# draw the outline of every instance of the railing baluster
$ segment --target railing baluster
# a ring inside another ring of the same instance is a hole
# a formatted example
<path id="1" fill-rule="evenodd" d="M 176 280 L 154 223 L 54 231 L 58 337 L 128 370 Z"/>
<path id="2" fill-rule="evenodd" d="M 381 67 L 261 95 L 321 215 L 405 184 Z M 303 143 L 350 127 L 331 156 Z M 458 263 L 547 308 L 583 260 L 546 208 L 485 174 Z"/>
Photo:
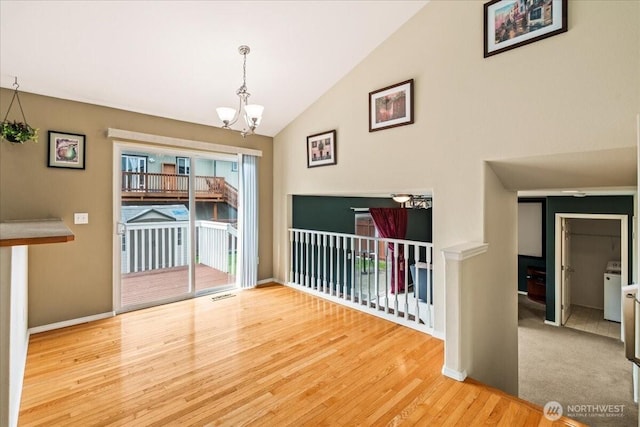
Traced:
<path id="1" fill-rule="evenodd" d="M 133 247 L 134 267 L 134 272 L 140 271 L 138 269 L 139 262 L 138 241 L 138 233 L 142 230 L 135 230 L 134 232 Z"/>
<path id="2" fill-rule="evenodd" d="M 375 309 L 378 310 L 380 305 L 379 300 L 379 271 L 380 267 L 379 258 L 379 245 L 378 241 L 374 241 L 374 266 L 373 264 L 374 270 L 374 281 L 375 303 Z"/>
<path id="3" fill-rule="evenodd" d="M 415 301 L 415 322 L 418 323 L 420 322 L 420 297 L 424 297 L 420 293 L 420 275 L 418 267 L 419 258 L 420 254 L 420 249 L 417 244 L 413 246 L 414 254 L 414 265 L 413 286 Z"/>
<path id="4" fill-rule="evenodd" d="M 392 265 L 393 265 L 392 273 L 394 277 L 394 314 L 397 318 L 399 316 L 398 297 L 399 278 L 400 278 L 399 272 L 398 253 L 398 243 L 394 241 L 393 246 L 393 261 Z"/>
<path id="5" fill-rule="evenodd" d="M 309 233 L 305 231 L 304 236 L 304 252 L 305 264 L 304 275 L 305 279 L 304 281 L 305 287 L 309 287 Z"/>
<path id="6" fill-rule="evenodd" d="M 330 289 L 330 294 L 334 296 L 334 290 L 336 285 L 334 281 L 334 236 L 329 236 L 329 252 L 330 260 L 329 258 L 330 264 L 329 283 Z"/>
<path id="7" fill-rule="evenodd" d="M 342 299 L 348 299 L 347 289 L 348 283 L 348 251 L 347 238 L 343 236 L 342 238 L 343 242 L 342 241 L 343 247 L 343 284 Z"/>
<path id="8" fill-rule="evenodd" d="M 169 227 L 168 232 L 168 246 L 169 248 L 168 267 L 172 267 L 173 266 L 174 258 L 175 245 L 174 240 L 174 229 Z"/>
<path id="9" fill-rule="evenodd" d="M 168 254 L 170 250 L 172 250 L 168 242 L 169 240 L 169 229 L 167 228 L 168 229 L 163 229 L 162 234 L 162 243 L 163 257 L 162 264 L 163 268 L 167 268 L 169 265 L 168 259 L 169 255 Z"/>
<path id="10" fill-rule="evenodd" d="M 404 283 L 404 315 L 405 319 L 409 319 L 409 308 L 408 277 L 408 246 L 405 242 L 402 245 L 403 251 L 402 264 L 404 275 L 404 279 L 403 277 Z"/>
<path id="11" fill-rule="evenodd" d="M 316 287 L 315 280 L 316 280 L 315 273 L 315 240 L 315 233 L 311 233 L 313 234 L 310 234 L 311 264 L 311 279 L 310 281 L 312 289 Z"/>
<path id="12" fill-rule="evenodd" d="M 391 257 L 391 253 L 389 247 L 386 242 L 384 247 L 385 259 L 385 287 L 384 285 L 385 291 L 385 313 L 389 313 L 389 299 L 388 297 L 390 289 L 390 275 Z"/>
<path id="13" fill-rule="evenodd" d="M 431 264 L 432 256 L 432 247 L 427 247 L 426 250 L 427 276 L 426 290 L 427 302 L 426 309 L 427 307 L 427 319 L 429 327 L 433 327 L 432 316 L 433 301 L 432 288 L 432 262 Z"/>
<path id="14" fill-rule="evenodd" d="M 154 261 L 152 264 L 152 269 L 158 269 L 159 267 L 158 261 L 159 255 L 158 257 L 159 252 L 158 237 L 158 228 L 154 228 L 153 230 L 152 228 L 153 236 L 153 244 L 155 245 L 154 252 Z"/>
<path id="15" fill-rule="evenodd" d="M 322 237 L 323 257 L 323 267 L 322 288 L 322 292 L 326 294 L 327 282 L 327 235 L 323 233 Z"/>
<path id="16" fill-rule="evenodd" d="M 366 259 L 363 253 L 362 248 L 362 240 L 364 239 L 358 238 L 358 254 L 360 254 L 360 260 L 361 268 L 358 269 L 360 278 L 359 282 L 358 297 L 358 303 L 361 304 L 363 303 L 363 292 L 362 292 L 364 284 L 364 277 L 362 273 L 364 267 L 366 273 Z"/>
<path id="17" fill-rule="evenodd" d="M 355 273 L 356 265 L 355 263 L 356 259 L 355 242 L 355 238 L 351 236 L 351 244 L 350 248 L 351 260 L 351 283 L 350 290 L 351 296 L 350 300 L 355 303 Z"/>
<path id="18" fill-rule="evenodd" d="M 126 263 L 126 273 L 130 273 L 131 271 L 131 249 L 133 238 L 133 236 L 134 230 L 126 230 L 125 233 L 126 239 L 125 243 Z"/>
<path id="19" fill-rule="evenodd" d="M 297 284 L 301 284 L 300 277 L 300 233 L 301 232 L 297 231 L 295 232 L 296 238 L 295 236 L 296 246 L 296 261 L 295 276 L 296 274 L 295 283 Z"/>
<path id="20" fill-rule="evenodd" d="M 294 274 L 294 269 L 293 265 L 294 259 L 294 231 L 290 230 L 289 231 L 289 240 L 290 244 L 289 251 L 290 252 L 289 259 L 289 264 L 290 268 L 289 275 L 289 281 L 293 283 L 295 283 Z"/>
<path id="21" fill-rule="evenodd" d="M 341 288 L 342 284 L 341 282 L 340 265 L 340 257 L 341 251 L 342 237 L 336 237 L 336 297 L 340 297 Z"/>

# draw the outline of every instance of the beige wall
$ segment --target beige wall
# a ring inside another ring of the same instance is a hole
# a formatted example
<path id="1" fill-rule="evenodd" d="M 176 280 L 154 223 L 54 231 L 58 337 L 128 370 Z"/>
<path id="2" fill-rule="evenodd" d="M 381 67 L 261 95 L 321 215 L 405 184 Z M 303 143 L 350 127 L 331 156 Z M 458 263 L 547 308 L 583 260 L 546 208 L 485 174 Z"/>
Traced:
<path id="1" fill-rule="evenodd" d="M 25 93 L 21 93 L 22 105 L 29 123 L 40 130 L 39 143 L 13 144 L 3 141 L 0 145 L 0 220 L 57 217 L 62 218 L 75 234 L 75 242 L 62 244 L 33 246 L 30 251 L 29 323 L 31 327 L 112 311 L 112 254 L 113 142 L 105 136 L 108 127 L 262 150 L 263 156 L 259 161 L 260 210 L 259 263 L 258 279 L 272 278 L 272 170 L 273 160 L 272 137 L 253 136 L 244 140 L 237 134 L 215 128 L 92 105 Z M 86 152 L 86 171 L 51 168 L 47 167 L 47 130 L 85 134 L 87 143 Z M 89 225 L 73 225 L 73 212 L 89 212 Z M 0 93 L 0 111 L 6 112 L 12 95 L 11 91 L 3 89 Z M 19 110 L 13 108 L 9 119 L 19 119 Z"/>
<path id="2" fill-rule="evenodd" d="M 496 271 L 486 274 L 486 267 L 479 266 L 477 287 L 486 286 L 492 302 L 469 308 L 465 319 L 483 319 L 485 309 L 507 310 L 495 318 L 508 323 L 486 337 L 491 342 L 504 335 L 509 352 L 496 357 L 491 368 L 485 359 L 473 360 L 474 371 L 489 382 L 509 390 L 514 387 L 493 369 L 502 365 L 510 376 L 517 365 L 516 307 L 516 247 L 498 233 L 491 234 L 484 228 L 504 222 L 503 233 L 515 235 L 516 197 L 502 195 L 495 182 L 485 187 L 484 161 L 635 146 L 635 117 L 640 108 L 639 1 L 619 1 L 613 8 L 610 1 L 569 1 L 569 32 L 488 58 L 483 58 L 482 27 L 483 1 L 438 1 L 428 3 L 424 8 L 274 139 L 274 275 L 280 280 L 286 279 L 287 197 L 292 194 L 381 194 L 432 191 L 434 198 L 433 218 L 435 261 L 436 332 L 444 333 L 444 264 L 439 254 L 443 248 L 469 241 L 489 242 L 488 265 Z M 415 79 L 415 125 L 368 133 L 368 92 L 411 78 Z M 305 136 L 332 129 L 337 129 L 337 166 L 307 169 L 305 159 Z M 513 201 L 514 206 L 498 216 L 484 206 L 486 200 Z M 498 263 L 497 255 L 513 254 Z"/>

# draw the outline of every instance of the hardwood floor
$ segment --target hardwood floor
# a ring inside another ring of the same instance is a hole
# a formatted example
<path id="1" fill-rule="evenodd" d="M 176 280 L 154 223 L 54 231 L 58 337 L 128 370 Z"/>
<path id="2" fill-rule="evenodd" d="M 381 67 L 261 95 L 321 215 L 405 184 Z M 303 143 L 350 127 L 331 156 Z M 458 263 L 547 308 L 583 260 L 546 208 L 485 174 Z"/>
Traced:
<path id="1" fill-rule="evenodd" d="M 281 286 L 271 286 L 236 293 L 233 297 L 214 300 L 209 296 L 123 314 L 116 317 L 31 336 L 24 382 L 19 425 L 105 426 L 230 425 L 283 426 L 328 425 L 474 425 L 488 423 L 509 426 L 553 425 L 542 416 L 541 408 L 473 381 L 457 382 L 441 375 L 444 342 L 408 328 Z M 554 425 L 581 425 L 563 418 Z"/>

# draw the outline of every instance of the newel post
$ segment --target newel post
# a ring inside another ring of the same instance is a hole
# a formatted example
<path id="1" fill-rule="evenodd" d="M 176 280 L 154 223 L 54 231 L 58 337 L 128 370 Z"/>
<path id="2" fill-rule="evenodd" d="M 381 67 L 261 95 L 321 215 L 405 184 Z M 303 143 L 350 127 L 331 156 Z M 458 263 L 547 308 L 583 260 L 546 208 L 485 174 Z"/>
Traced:
<path id="1" fill-rule="evenodd" d="M 442 253 L 445 261 L 445 343 L 444 365 L 442 371 L 443 375 L 462 382 L 467 376 L 463 359 L 462 342 L 462 314 L 461 310 L 462 302 L 463 265 L 465 260 L 488 251 L 488 244 L 471 242 L 442 249 Z"/>

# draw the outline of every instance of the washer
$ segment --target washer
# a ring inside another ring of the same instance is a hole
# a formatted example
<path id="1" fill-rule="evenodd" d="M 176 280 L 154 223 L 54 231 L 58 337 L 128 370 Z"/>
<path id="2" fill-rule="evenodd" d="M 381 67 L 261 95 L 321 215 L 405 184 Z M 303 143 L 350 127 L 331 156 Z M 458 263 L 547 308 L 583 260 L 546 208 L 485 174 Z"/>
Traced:
<path id="1" fill-rule="evenodd" d="M 609 261 L 604 275 L 604 319 L 617 322 L 621 322 L 621 302 L 622 298 L 621 291 L 621 261 Z"/>

